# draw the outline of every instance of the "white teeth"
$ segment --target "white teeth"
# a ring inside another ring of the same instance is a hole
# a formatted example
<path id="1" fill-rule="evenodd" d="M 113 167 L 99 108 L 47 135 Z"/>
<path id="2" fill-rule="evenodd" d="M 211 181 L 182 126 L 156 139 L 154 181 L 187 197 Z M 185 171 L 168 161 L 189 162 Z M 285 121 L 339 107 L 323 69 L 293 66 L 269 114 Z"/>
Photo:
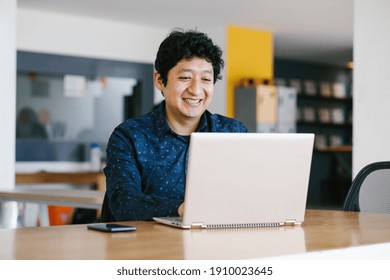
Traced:
<path id="1" fill-rule="evenodd" d="M 201 101 L 199 99 L 197 100 L 191 99 L 189 98 L 185 98 L 187 99 L 183 99 L 188 103 L 193 104 L 197 104 Z"/>

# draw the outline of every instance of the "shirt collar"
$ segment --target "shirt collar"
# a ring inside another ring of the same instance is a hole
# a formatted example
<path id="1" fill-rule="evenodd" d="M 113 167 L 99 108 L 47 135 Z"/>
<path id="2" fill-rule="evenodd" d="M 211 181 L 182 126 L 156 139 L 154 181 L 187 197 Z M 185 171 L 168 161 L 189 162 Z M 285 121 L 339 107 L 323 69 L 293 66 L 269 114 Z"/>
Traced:
<path id="1" fill-rule="evenodd" d="M 160 136 L 166 133 L 170 133 L 172 131 L 166 120 L 165 101 L 162 101 L 155 109 L 153 113 L 154 113 L 155 123 L 155 127 L 157 136 Z M 200 132 L 202 131 L 206 131 L 208 126 L 207 117 L 205 116 L 209 113 L 208 112 L 207 110 L 201 117 L 199 125 L 196 131 Z"/>
<path id="2" fill-rule="evenodd" d="M 196 131 L 200 132 L 205 131 L 206 131 L 207 125 L 208 125 L 206 115 L 208 112 L 209 111 L 205 111 L 205 113 L 203 113 L 200 120 L 199 125 Z"/>
<path id="3" fill-rule="evenodd" d="M 155 127 L 157 136 L 160 136 L 171 131 L 171 129 L 168 124 L 166 120 L 165 103 L 165 101 L 162 101 L 155 109 L 153 112 L 154 113 L 155 123 Z"/>

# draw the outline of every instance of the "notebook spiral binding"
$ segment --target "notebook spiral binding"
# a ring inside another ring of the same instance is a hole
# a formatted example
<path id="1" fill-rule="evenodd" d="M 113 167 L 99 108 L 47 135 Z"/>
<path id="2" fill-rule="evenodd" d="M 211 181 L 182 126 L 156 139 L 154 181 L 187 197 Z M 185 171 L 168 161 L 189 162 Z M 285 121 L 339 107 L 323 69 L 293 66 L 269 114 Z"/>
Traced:
<path id="1" fill-rule="evenodd" d="M 247 224 L 247 223 L 245 224 L 229 224 L 211 225 L 207 225 L 206 228 L 211 229 L 217 229 L 234 228 L 241 228 L 260 227 L 279 227 L 280 225 L 280 223 L 251 223 Z"/>

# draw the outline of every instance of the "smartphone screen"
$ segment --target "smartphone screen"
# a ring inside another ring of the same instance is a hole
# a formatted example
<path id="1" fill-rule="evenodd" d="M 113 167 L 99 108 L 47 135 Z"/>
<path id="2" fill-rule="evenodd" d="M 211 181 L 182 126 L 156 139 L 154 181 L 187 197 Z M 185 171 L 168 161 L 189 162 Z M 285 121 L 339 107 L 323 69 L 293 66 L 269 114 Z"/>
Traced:
<path id="1" fill-rule="evenodd" d="M 131 226 L 119 224 L 110 224 L 103 223 L 99 224 L 91 224 L 87 225 L 87 228 L 92 230 L 96 230 L 106 232 L 118 232 L 135 231 L 137 228 L 135 226 Z"/>

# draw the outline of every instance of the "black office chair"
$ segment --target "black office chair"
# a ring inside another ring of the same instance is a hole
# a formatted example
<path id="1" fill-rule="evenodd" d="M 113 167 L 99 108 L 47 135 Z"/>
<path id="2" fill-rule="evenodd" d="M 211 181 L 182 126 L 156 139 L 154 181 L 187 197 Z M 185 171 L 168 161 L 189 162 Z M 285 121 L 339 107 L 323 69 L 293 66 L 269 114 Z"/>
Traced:
<path id="1" fill-rule="evenodd" d="M 114 217 L 113 217 L 110 209 L 109 206 L 107 193 L 105 193 L 105 194 L 102 206 L 101 212 L 101 216 L 100 221 L 103 222 L 113 222 L 115 221 Z"/>
<path id="2" fill-rule="evenodd" d="M 344 202 L 343 209 L 345 211 L 375 212 L 380 213 L 390 213 L 390 161 L 385 161 L 381 162 L 374 162 L 364 167 L 357 175 L 353 181 Z"/>

